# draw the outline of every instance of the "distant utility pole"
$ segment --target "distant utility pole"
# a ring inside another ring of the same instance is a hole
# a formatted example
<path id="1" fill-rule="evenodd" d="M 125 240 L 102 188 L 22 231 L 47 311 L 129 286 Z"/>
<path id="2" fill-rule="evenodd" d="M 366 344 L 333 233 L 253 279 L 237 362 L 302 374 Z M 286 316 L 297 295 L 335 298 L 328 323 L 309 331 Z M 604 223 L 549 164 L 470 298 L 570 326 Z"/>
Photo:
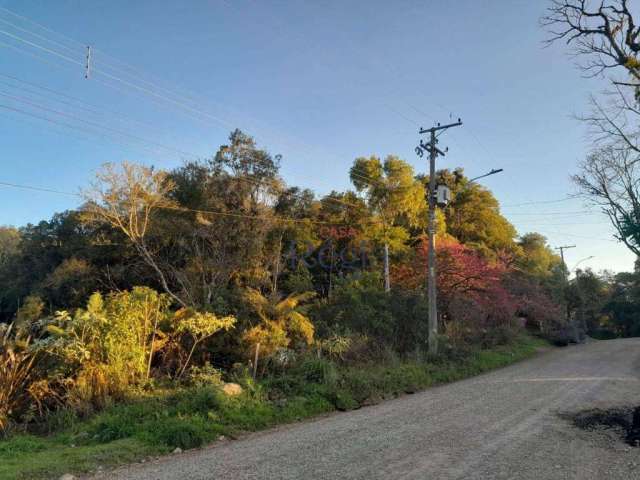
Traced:
<path id="1" fill-rule="evenodd" d="M 438 350 L 438 328 L 436 270 L 435 233 L 435 214 L 437 204 L 436 199 L 436 160 L 438 155 L 445 156 L 445 152 L 437 148 L 438 139 L 437 141 L 436 132 L 446 130 L 450 128 L 463 125 L 459 118 L 457 122 L 444 125 L 437 124 L 436 126 L 427 129 L 421 128 L 419 134 L 430 133 L 430 141 L 426 144 L 421 140 L 419 145 L 416 149 L 416 153 L 421 157 L 424 150 L 429 153 L 429 180 L 428 203 L 429 207 L 428 220 L 428 241 L 429 245 L 428 260 L 427 291 L 428 289 L 428 349 L 431 354 L 437 354 Z"/>
<path id="2" fill-rule="evenodd" d="M 576 245 L 563 245 L 565 246 L 556 247 L 556 250 L 559 250 L 560 252 L 565 283 L 567 287 L 569 284 L 569 272 L 565 261 L 564 254 L 564 250 L 572 248 L 576 248 Z M 579 342 L 579 335 L 577 327 L 575 320 L 570 318 L 571 317 L 568 304 L 567 305 L 567 311 L 566 313 L 567 319 L 570 323 L 573 329 L 573 334 L 575 342 Z"/>
<path id="3" fill-rule="evenodd" d="M 557 248 L 555 249 L 560 251 L 561 259 L 565 276 L 566 277 L 568 273 L 567 267 L 564 256 L 564 250 L 572 248 L 576 248 L 576 245 L 564 245 L 566 246 L 555 247 Z"/>

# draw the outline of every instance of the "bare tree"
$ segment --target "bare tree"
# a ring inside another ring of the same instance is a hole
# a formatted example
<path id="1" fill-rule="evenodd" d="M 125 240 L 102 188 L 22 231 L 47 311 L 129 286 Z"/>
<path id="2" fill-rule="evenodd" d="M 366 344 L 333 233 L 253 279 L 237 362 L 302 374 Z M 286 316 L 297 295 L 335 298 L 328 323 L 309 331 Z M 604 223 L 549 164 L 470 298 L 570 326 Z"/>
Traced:
<path id="1" fill-rule="evenodd" d="M 549 43 L 564 41 L 571 46 L 581 68 L 588 77 L 607 77 L 611 86 L 598 98 L 591 96 L 591 114 L 579 117 L 588 123 L 595 149 L 581 165 L 581 172 L 572 178 L 587 199 L 599 206 L 610 219 L 617 232 L 616 237 L 634 253 L 640 256 L 640 208 L 637 185 L 640 180 L 637 169 L 640 152 L 640 61 L 638 57 L 640 50 L 640 28 L 634 18 L 634 13 L 627 0 L 551 0 L 551 4 L 541 22 L 550 32 Z"/>
<path id="2" fill-rule="evenodd" d="M 541 22 L 552 33 L 548 42 L 563 40 L 574 46 L 575 55 L 585 57 L 582 67 L 591 75 L 598 75 L 610 69 L 624 67 L 635 81 L 631 86 L 637 86 L 640 81 L 640 64 L 636 56 L 640 50 L 640 27 L 637 27 L 626 0 L 597 1 L 579 0 L 553 0 Z"/>
<path id="3" fill-rule="evenodd" d="M 618 149 L 611 147 L 606 147 L 593 152 L 581 165 L 581 173 L 572 177 L 582 191 L 594 203 L 600 206 L 610 219 L 617 231 L 616 237 L 626 245 L 634 253 L 640 257 L 640 178 L 638 171 L 640 158 L 635 151 L 628 149 Z"/>
<path id="4" fill-rule="evenodd" d="M 174 184 L 169 180 L 166 172 L 155 170 L 151 168 L 124 162 L 119 166 L 109 163 L 104 165 L 101 171 L 97 173 L 91 188 L 83 193 L 86 203 L 84 207 L 84 218 L 89 221 L 103 221 L 120 230 L 126 235 L 146 264 L 152 268 L 166 293 L 182 306 L 186 307 L 187 303 L 171 288 L 165 272 L 147 242 L 147 235 L 155 212 L 160 209 L 178 209 L 178 205 L 167 196 L 174 188 Z"/>

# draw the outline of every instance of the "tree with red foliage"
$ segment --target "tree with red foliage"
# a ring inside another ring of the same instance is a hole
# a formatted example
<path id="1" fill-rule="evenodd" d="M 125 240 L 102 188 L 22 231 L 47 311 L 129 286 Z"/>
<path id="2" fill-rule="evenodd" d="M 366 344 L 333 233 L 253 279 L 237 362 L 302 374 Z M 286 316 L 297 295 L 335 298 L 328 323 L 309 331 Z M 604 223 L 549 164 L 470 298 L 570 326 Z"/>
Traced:
<path id="1" fill-rule="evenodd" d="M 471 334 L 474 329 L 484 329 L 491 326 L 511 325 L 517 317 L 526 318 L 528 326 L 538 329 L 543 334 L 562 327 L 562 309 L 531 275 L 514 267 L 509 259 L 488 260 L 474 249 L 449 237 L 439 239 L 437 249 L 437 258 L 438 306 L 442 314 L 442 320 L 446 331 L 456 324 Z M 405 289 L 425 289 L 428 245 L 423 239 L 417 246 L 410 261 L 395 266 L 392 271 L 394 284 Z"/>
<path id="2" fill-rule="evenodd" d="M 508 269 L 506 265 L 498 261 L 488 261 L 473 249 L 449 237 L 439 239 L 437 249 L 438 306 L 441 312 L 444 323 L 457 320 L 455 316 L 473 317 L 478 327 L 499 324 L 507 324 L 514 320 L 517 307 L 517 300 L 504 286 L 502 280 Z M 423 239 L 415 249 L 413 258 L 409 262 L 395 266 L 392 273 L 394 284 L 409 289 L 423 289 L 426 282 L 426 270 L 428 251 L 428 244 Z"/>

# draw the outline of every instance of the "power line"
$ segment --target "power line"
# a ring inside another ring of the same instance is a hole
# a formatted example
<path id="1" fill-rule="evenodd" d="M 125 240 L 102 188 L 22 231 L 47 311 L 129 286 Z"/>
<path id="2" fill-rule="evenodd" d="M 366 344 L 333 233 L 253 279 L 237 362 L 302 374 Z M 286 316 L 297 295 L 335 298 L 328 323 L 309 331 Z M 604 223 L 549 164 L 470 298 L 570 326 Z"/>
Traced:
<path id="1" fill-rule="evenodd" d="M 260 219 L 274 221 L 317 224 L 324 225 L 351 225 L 347 222 L 336 222 L 278 216 L 255 215 L 199 209 L 195 209 L 178 206 L 160 206 L 159 209 L 212 215 L 252 219 Z M 4 186 L 21 189 L 72 196 L 80 198 L 84 198 L 81 194 L 68 192 L 47 188 L 21 184 L 0 181 L 0 186 Z M 374 221 L 369 222 L 373 224 L 380 222 Z"/>
<path id="2" fill-rule="evenodd" d="M 52 193 L 76 197 L 81 195 L 75 193 L 67 192 L 48 188 L 31 186 L 12 183 L 8 182 L 0 181 L 0 186 L 13 187 L 11 188 L 25 189 L 35 191 L 39 191 L 43 192 Z"/>
<path id="3" fill-rule="evenodd" d="M 502 205 L 502 208 L 513 208 L 517 207 L 533 205 L 548 204 L 560 203 L 568 201 L 575 200 L 581 198 L 578 196 L 569 196 L 558 199 L 552 200 L 531 201 L 515 204 L 510 204 Z"/>
<path id="4" fill-rule="evenodd" d="M 62 117 L 70 118 L 93 127 L 96 128 L 101 128 L 116 134 L 131 138 L 135 140 L 157 146 L 157 147 L 183 155 L 190 156 L 194 154 L 173 148 L 164 144 L 153 141 L 139 136 L 90 121 L 75 115 L 60 111 L 56 109 L 52 109 L 37 103 L 31 101 L 23 97 L 13 95 L 0 91 L 0 96 L 31 106 Z"/>
<path id="5" fill-rule="evenodd" d="M 21 42 L 60 58 L 72 63 L 83 66 L 83 63 L 75 60 L 65 55 L 55 51 L 48 48 L 32 42 L 21 37 L 0 29 L 0 34 L 3 34 Z"/>
<path id="6" fill-rule="evenodd" d="M 134 89 L 170 103 L 183 109 L 189 112 L 198 114 L 206 117 L 229 128 L 233 128 L 233 126 L 225 121 L 207 112 L 171 98 L 135 84 L 126 80 L 99 69 L 94 68 L 93 71 L 113 80 L 117 81 Z M 75 61 L 67 56 L 54 51 L 48 48 L 2 30 L 0 32 L 14 39 L 78 65 L 85 65 L 81 62 Z M 176 94 L 165 88 L 154 84 L 153 83 L 142 79 L 143 82 L 170 93 L 175 96 Z M 361 178 L 367 178 L 369 182 L 377 182 L 374 180 L 362 173 Z M 35 22 L 31 22 L 48 31 L 52 32 L 54 31 L 40 25 Z M 25 17 L 15 14 L 18 17 L 29 21 Z M 109 87 L 114 87 L 104 82 L 100 82 Z M 46 38 L 39 35 L 37 35 L 41 38 Z M 81 43 L 74 40 L 75 43 Z M 22 28 L 23 31 L 28 31 Z"/>
<path id="7" fill-rule="evenodd" d="M 55 31 L 37 22 L 19 14 L 15 13 L 14 11 L 10 10 L 5 7 L 0 6 L 0 10 L 2 10 L 9 14 L 26 22 L 35 25 L 43 30 L 60 37 L 65 39 L 70 42 L 78 44 L 83 46 L 81 43 L 74 39 L 65 35 Z"/>
<path id="8" fill-rule="evenodd" d="M 28 30 L 16 25 L 9 21 L 0 17 L 0 22 L 5 24 L 19 31 L 23 32 L 40 39 L 46 42 L 54 44 L 70 52 L 75 54 L 79 53 L 79 52 L 61 43 L 54 40 L 49 39 L 43 36 L 32 31 Z M 3 10 L 7 10 L 1 7 Z"/>
<path id="9" fill-rule="evenodd" d="M 109 138 L 108 135 L 75 125 L 62 122 L 56 120 L 45 116 L 40 115 L 5 104 L 0 104 L 0 109 L 2 109 L 30 117 L 73 130 L 79 130 L 92 135 L 97 135 L 104 138 Z M 124 147 L 131 148 L 131 144 L 117 140 L 110 139 L 111 142 Z M 134 148 L 146 148 L 138 145 Z M 157 154 L 157 152 L 149 151 L 149 153 Z"/>
<path id="10" fill-rule="evenodd" d="M 78 107 L 69 102 L 65 102 L 56 98 L 56 101 L 72 107 L 82 109 L 101 116 L 103 113 L 96 109 L 102 108 L 88 103 L 82 100 L 57 91 L 53 89 L 22 80 L 13 76 L 0 73 L 0 76 L 8 78 L 16 82 L 21 82 L 26 84 L 63 97 L 68 98 L 76 102 L 87 105 L 94 108 Z M 254 184 L 275 186 L 277 182 L 270 182 L 260 181 L 242 177 L 238 177 L 239 180 Z M 356 208 L 360 206 L 329 196 L 324 197 L 329 201 Z M 22 97 L 9 97 L 15 100 L 22 101 L 37 108 L 41 107 L 45 110 L 50 110 L 55 113 L 62 115 L 67 115 L 62 112 L 54 111 L 27 101 Z M 174 151 L 192 156 L 195 161 L 200 157 L 193 153 L 180 150 L 176 148 L 163 146 Z M 0 81 L 2 83 L 13 88 L 19 88 L 9 83 Z M 143 125 L 149 125 L 142 122 L 137 121 L 134 119 L 128 119 Z M 123 115 L 117 112 L 111 112 L 121 118 Z M 78 118 L 79 121 L 87 123 L 85 120 Z M 113 130 L 108 127 L 99 126 L 106 129 Z M 33 90 L 27 92 L 33 94 Z M 35 93 L 38 96 L 43 94 Z M 153 141 L 146 140 L 148 143 Z M 0 95 L 6 95 L 1 92 Z M 123 134 L 122 131 L 117 133 Z M 94 126 L 98 126 L 96 123 Z"/>
<path id="11" fill-rule="evenodd" d="M 598 212 L 586 210 L 582 210 L 578 211 L 573 211 L 563 212 L 559 211 L 551 212 L 502 212 L 503 215 L 516 216 L 563 216 L 586 215 L 590 215 L 597 214 Z"/>

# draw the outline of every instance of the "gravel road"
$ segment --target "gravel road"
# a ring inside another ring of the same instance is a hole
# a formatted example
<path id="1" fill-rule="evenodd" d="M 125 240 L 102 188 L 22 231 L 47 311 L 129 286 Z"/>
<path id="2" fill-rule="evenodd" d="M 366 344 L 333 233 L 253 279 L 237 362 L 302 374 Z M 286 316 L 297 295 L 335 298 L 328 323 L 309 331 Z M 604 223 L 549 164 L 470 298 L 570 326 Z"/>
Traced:
<path id="1" fill-rule="evenodd" d="M 94 478 L 154 480 L 271 479 L 532 479 L 640 479 L 640 448 L 631 448 L 610 434 L 579 430 L 557 415 L 586 409 L 640 404 L 640 338 L 597 342 L 550 351 L 530 360 L 477 377 L 346 413 L 341 413 L 248 436 L 238 441 L 222 441 L 213 446 L 123 468 Z"/>

